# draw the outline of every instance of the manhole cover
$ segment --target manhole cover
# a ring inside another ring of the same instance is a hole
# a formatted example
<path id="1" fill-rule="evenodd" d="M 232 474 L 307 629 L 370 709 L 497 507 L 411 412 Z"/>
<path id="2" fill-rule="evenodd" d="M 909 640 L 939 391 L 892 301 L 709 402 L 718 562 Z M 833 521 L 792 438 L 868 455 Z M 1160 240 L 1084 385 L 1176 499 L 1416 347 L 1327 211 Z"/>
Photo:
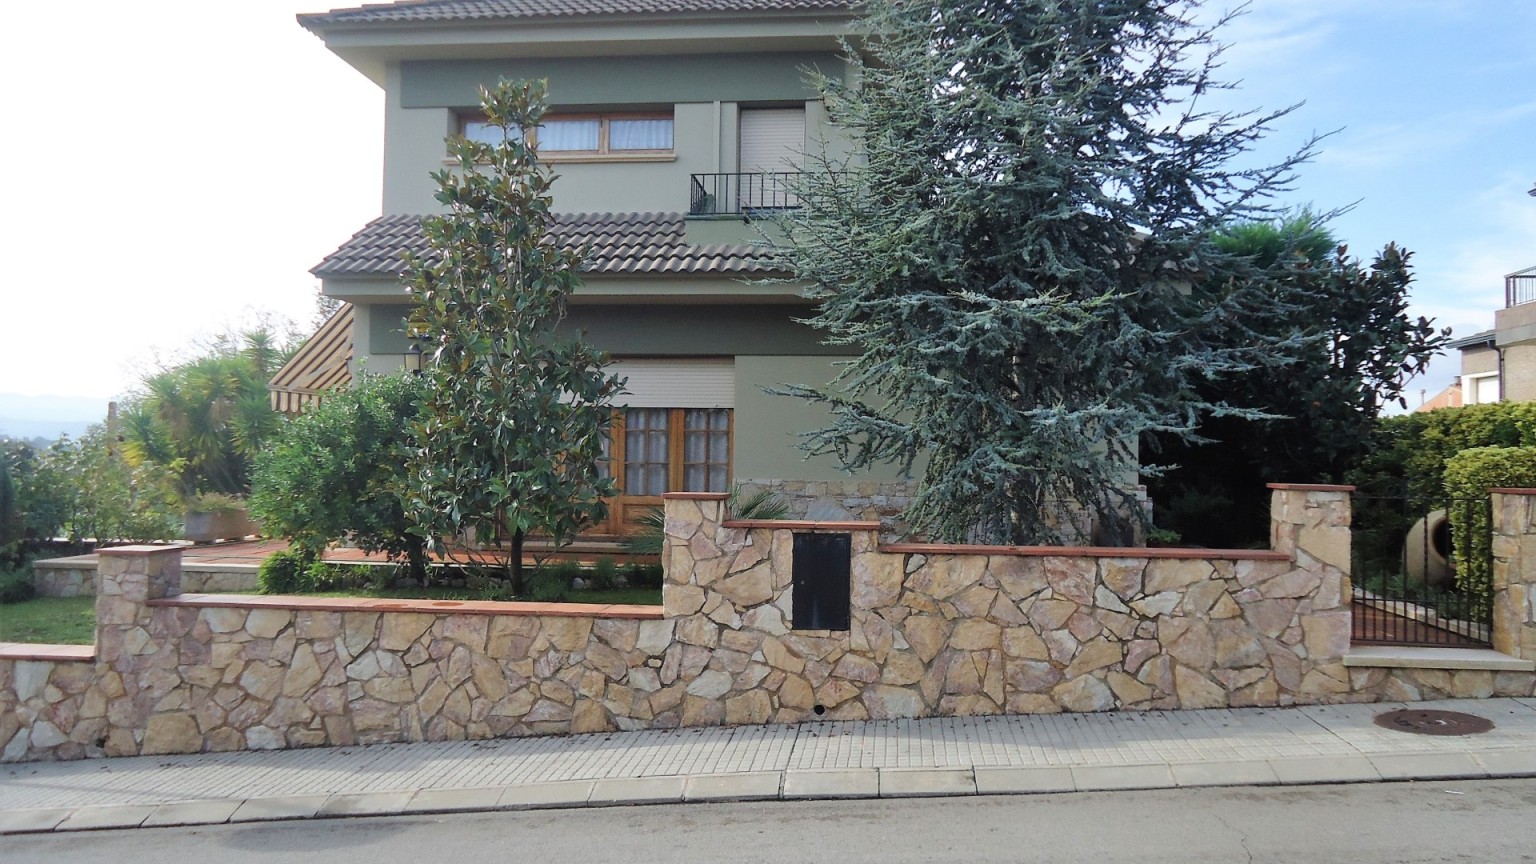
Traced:
<path id="1" fill-rule="evenodd" d="M 1456 736 L 1482 733 L 1494 729 L 1493 721 L 1474 715 L 1451 711 L 1406 709 L 1382 713 L 1375 717 L 1375 725 L 1394 730 L 1418 734 L 1448 736 Z"/>

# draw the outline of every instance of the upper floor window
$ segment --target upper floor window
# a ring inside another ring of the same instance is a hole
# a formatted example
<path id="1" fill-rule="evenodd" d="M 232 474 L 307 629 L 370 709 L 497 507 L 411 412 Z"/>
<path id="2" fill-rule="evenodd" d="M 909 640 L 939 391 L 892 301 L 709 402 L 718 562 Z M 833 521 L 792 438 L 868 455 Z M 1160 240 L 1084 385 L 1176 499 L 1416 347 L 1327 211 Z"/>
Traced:
<path id="1" fill-rule="evenodd" d="M 668 113 L 611 113 L 610 114 L 548 115 L 534 133 L 534 139 L 541 153 L 552 157 L 612 156 L 670 154 L 673 149 L 673 117 Z M 499 128 L 486 122 L 483 116 L 469 116 L 462 122 L 462 133 L 467 139 L 489 144 L 500 143 L 502 133 Z"/>

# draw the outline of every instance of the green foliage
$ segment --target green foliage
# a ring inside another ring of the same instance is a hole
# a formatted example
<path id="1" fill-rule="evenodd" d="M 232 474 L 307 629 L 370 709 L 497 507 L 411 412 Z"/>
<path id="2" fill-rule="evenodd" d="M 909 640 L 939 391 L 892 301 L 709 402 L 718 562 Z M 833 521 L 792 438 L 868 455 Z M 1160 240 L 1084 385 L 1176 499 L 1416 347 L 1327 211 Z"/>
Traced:
<path id="1" fill-rule="evenodd" d="M 725 511 L 728 518 L 773 520 L 786 518 L 789 512 L 789 504 L 770 489 L 761 489 L 745 497 L 742 488 L 738 485 L 732 488 L 726 501 Z M 665 540 L 665 517 L 663 508 L 653 507 L 642 514 L 637 521 L 639 528 L 627 540 L 627 550 L 633 554 L 658 555 L 663 551 Z"/>
<path id="2" fill-rule="evenodd" d="M 280 429 L 283 420 L 271 407 L 266 383 L 297 347 L 265 325 L 215 338 L 202 354 L 184 362 L 161 369 L 143 378 L 138 393 L 121 407 L 120 422 L 128 456 L 133 463 L 153 463 L 179 470 L 182 496 L 191 497 L 201 492 L 240 494 L 248 491 L 251 460 Z"/>
<path id="3" fill-rule="evenodd" d="M 33 599 L 36 595 L 36 591 L 33 581 L 30 566 L 18 571 L 0 574 L 0 604 L 11 604 L 24 602 Z"/>
<path id="4" fill-rule="evenodd" d="M 566 600 L 571 589 L 573 579 L 581 574 L 580 564 L 570 561 L 560 561 L 537 568 L 529 582 L 528 594 L 532 600 L 540 602 L 562 602 Z"/>
<path id="5" fill-rule="evenodd" d="M 619 587 L 619 577 L 617 563 L 611 556 L 600 556 L 589 573 L 590 587 L 595 590 L 612 590 Z"/>
<path id="6" fill-rule="evenodd" d="M 287 550 L 271 554 L 262 562 L 258 569 L 257 584 L 260 593 L 282 595 L 300 593 L 303 589 L 303 576 L 314 559 L 305 553 L 297 550 Z"/>
<path id="7" fill-rule="evenodd" d="M 1445 495 L 1443 483 L 1449 460 L 1464 450 L 1485 447 L 1536 447 L 1536 402 L 1486 404 L 1413 413 L 1380 420 L 1370 437 L 1366 455 L 1357 469 L 1348 475 L 1348 482 L 1358 487 L 1360 496 L 1406 496 L 1444 507 Z"/>
<path id="8" fill-rule="evenodd" d="M 428 577 L 426 541 L 414 531 L 417 520 L 406 510 L 411 494 L 406 485 L 410 480 L 404 465 L 415 445 L 413 422 L 425 389 L 418 376 L 363 376 L 351 389 L 333 394 L 316 407 L 288 423 L 270 447 L 257 456 L 248 506 L 268 534 L 285 537 L 314 557 L 330 544 L 347 538 L 364 551 L 387 553 L 391 559 L 406 561 L 415 579 Z"/>
<path id="9" fill-rule="evenodd" d="M 1447 460 L 1444 475 L 1445 492 L 1452 504 L 1448 509 L 1452 530 L 1453 548 L 1457 550 L 1456 581 L 1460 591 L 1489 599 L 1492 591 L 1490 558 L 1482 554 L 1465 554 L 1488 540 L 1491 529 L 1489 508 L 1481 505 L 1491 488 L 1536 488 L 1536 446 L 1517 447 L 1481 447 L 1464 450 Z M 1468 502 L 1477 506 L 1456 506 Z"/>
<path id="10" fill-rule="evenodd" d="M 23 536 L 23 522 L 10 460 L 7 453 L 0 449 L 0 567 L 9 559 Z"/>
<path id="11" fill-rule="evenodd" d="M 640 588 L 652 590 L 661 590 L 664 580 L 664 570 L 661 564 L 651 564 L 631 563 L 627 569 L 627 581 L 632 588 Z"/>
<path id="12" fill-rule="evenodd" d="M 886 463 L 910 473 L 922 459 L 919 489 L 905 516 L 913 530 L 945 541 L 1060 543 L 1062 506 L 1077 503 L 1094 512 L 1105 534 L 1123 538 L 1141 511 L 1135 502 L 1138 438 L 1146 432 L 1188 439 L 1211 411 L 1255 415 L 1199 396 L 1198 383 L 1285 359 L 1289 339 L 1249 327 L 1255 313 L 1272 305 L 1270 280 L 1261 269 L 1207 242 L 1218 226 L 1272 216 L 1263 200 L 1287 182 L 1310 148 L 1275 165 L 1242 170 L 1234 166 L 1277 115 L 1212 112 L 1195 103 L 1201 93 L 1225 86 L 1213 78 L 1211 33 L 1192 24 L 1190 6 L 1117 0 L 1000 4 L 950 0 L 935 5 L 876 0 L 863 7 L 869 39 L 848 56 L 847 78 L 819 78 L 832 118 L 850 136 L 862 162 L 808 153 L 811 168 L 795 191 L 805 206 L 782 215 L 781 263 L 823 303 L 812 322 L 831 344 L 854 346 L 861 354 L 825 387 L 788 386 L 779 391 L 811 400 L 831 411 L 832 424 L 808 434 L 804 446 L 855 471 Z"/>
<path id="13" fill-rule="evenodd" d="M 88 538 L 103 544 L 115 541 L 140 542 L 170 539 L 181 535 L 182 506 L 175 469 L 152 463 L 136 463 L 124 456 L 121 445 L 103 426 L 95 425 L 77 440 L 62 438 L 40 454 L 21 487 L 19 498 L 25 507 L 28 532 L 41 539 L 63 534 L 76 543 Z"/>
<path id="14" fill-rule="evenodd" d="M 584 526 L 602 521 L 614 484 L 599 473 L 613 396 L 621 390 L 621 381 L 601 371 L 605 357 L 582 341 L 555 336 L 553 328 L 564 316 L 566 299 L 579 282 L 580 256 L 550 240 L 552 174 L 539 164 L 528 134 L 544 116 L 544 83 L 502 81 L 493 90 L 481 90 L 487 122 L 506 132 L 504 143 L 493 146 L 456 138 L 448 143 L 458 169 L 434 174 L 445 213 L 422 222 L 429 253 L 408 258 L 408 284 L 415 300 L 409 330 L 424 341 L 427 391 L 410 466 L 415 485 L 408 510 L 419 520 L 418 533 L 431 538 L 455 536 L 472 529 L 478 538 L 491 539 L 506 530 L 514 540 L 507 567 L 515 589 L 521 589 L 522 536 L 537 531 L 563 546 Z"/>
<path id="15" fill-rule="evenodd" d="M 1348 254 L 1310 214 L 1303 213 L 1278 222 L 1243 223 L 1223 229 L 1214 239 L 1215 246 L 1265 272 L 1272 287 L 1274 304 L 1254 311 L 1248 326 L 1277 340 L 1297 336 L 1279 356 L 1282 365 L 1263 365 L 1219 379 L 1195 382 L 1202 402 L 1225 403 L 1268 415 L 1260 420 L 1216 414 L 1201 419 L 1198 440 L 1158 433 L 1143 436 L 1142 458 L 1148 465 L 1148 486 L 1162 522 L 1202 545 L 1238 547 L 1268 540 L 1268 482 L 1338 483 L 1365 455 L 1383 404 L 1402 401 L 1402 388 L 1444 344 L 1450 331 L 1436 332 L 1429 320 L 1407 315 L 1411 254 L 1388 244 L 1367 268 Z M 1230 506 L 1223 516 L 1187 509 L 1191 495 L 1227 499 Z"/>

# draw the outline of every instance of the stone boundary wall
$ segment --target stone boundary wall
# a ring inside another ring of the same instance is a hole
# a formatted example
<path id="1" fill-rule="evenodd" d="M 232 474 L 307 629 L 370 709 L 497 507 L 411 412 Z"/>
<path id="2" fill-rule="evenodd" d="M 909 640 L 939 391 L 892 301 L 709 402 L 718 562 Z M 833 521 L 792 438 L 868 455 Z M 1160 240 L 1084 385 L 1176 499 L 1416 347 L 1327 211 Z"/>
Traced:
<path id="1" fill-rule="evenodd" d="M 40 597 L 70 597 L 95 595 L 97 588 L 97 564 L 93 555 L 64 559 L 47 559 L 33 562 L 33 585 Z M 185 592 L 236 593 L 254 591 L 257 587 L 257 568 L 251 565 L 237 564 L 201 564 L 182 567 L 182 587 Z"/>
<path id="2" fill-rule="evenodd" d="M 478 738 L 750 723 L 1102 710 L 1260 706 L 1532 693 L 1536 647 L 1536 491 L 1495 494 L 1495 642 L 1521 670 L 1371 667 L 1349 662 L 1349 488 L 1277 485 L 1272 498 L 1271 551 L 957 546 L 879 543 L 879 522 L 728 521 L 722 495 L 683 492 L 666 496 L 663 608 L 183 594 L 179 548 L 129 547 L 101 551 L 95 649 L 0 645 L 0 761 Z M 795 532 L 846 533 L 851 538 L 851 628 L 847 631 L 794 630 L 791 563 Z"/>

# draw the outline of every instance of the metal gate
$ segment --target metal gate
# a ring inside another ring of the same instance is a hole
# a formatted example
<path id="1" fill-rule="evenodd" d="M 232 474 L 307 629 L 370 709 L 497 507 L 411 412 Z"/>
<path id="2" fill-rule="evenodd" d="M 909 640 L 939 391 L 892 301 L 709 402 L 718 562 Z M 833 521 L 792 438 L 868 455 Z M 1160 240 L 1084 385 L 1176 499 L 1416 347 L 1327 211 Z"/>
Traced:
<path id="1" fill-rule="evenodd" d="M 1490 643 L 1492 615 L 1491 593 L 1485 588 L 1491 568 L 1491 500 L 1425 500 L 1406 496 L 1390 497 L 1355 496 L 1352 532 L 1353 635 L 1354 643 L 1462 647 L 1483 647 Z"/>

